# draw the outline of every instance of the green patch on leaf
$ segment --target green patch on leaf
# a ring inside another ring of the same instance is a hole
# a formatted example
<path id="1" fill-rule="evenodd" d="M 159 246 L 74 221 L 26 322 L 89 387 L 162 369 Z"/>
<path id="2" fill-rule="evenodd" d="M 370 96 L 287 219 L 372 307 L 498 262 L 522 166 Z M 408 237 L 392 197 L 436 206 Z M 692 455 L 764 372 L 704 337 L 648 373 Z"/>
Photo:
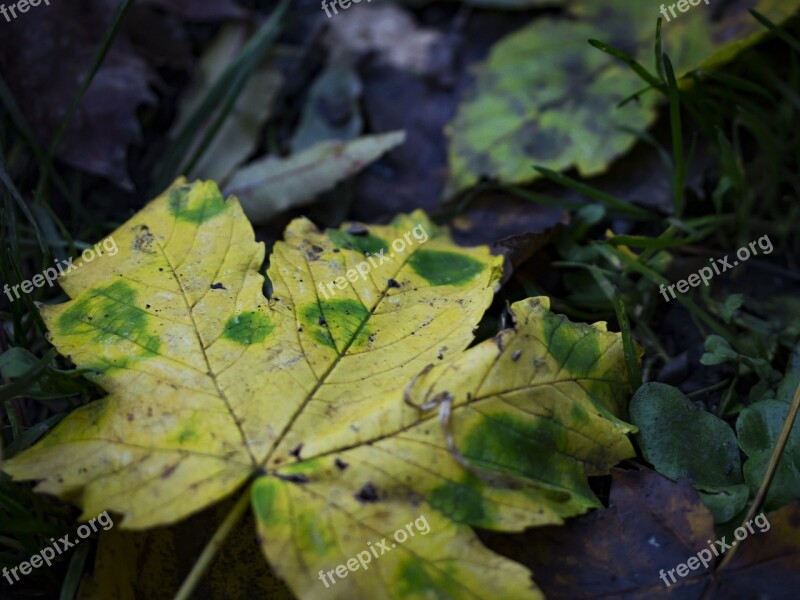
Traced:
<path id="1" fill-rule="evenodd" d="M 453 577 L 441 570 L 435 570 L 413 556 L 401 565 L 400 575 L 402 583 L 399 590 L 402 598 L 423 598 L 430 597 L 459 598 L 463 596 L 463 591 Z"/>
<path id="2" fill-rule="evenodd" d="M 274 327 L 268 316 L 262 313 L 253 311 L 246 311 L 230 318 L 226 322 L 222 337 L 238 344 L 247 346 L 263 342 Z"/>
<path id="3" fill-rule="evenodd" d="M 132 344 L 134 348 L 130 356 L 144 358 L 157 355 L 160 349 L 161 341 L 159 337 L 148 332 L 148 325 L 151 321 L 151 316 L 143 309 L 136 305 L 136 292 L 130 284 L 124 281 L 117 281 L 109 285 L 95 290 L 86 296 L 76 301 L 70 308 L 60 315 L 58 325 L 66 335 L 89 335 L 100 345 L 116 344 L 123 340 Z"/>
<path id="4" fill-rule="evenodd" d="M 487 520 L 487 509 L 484 504 L 482 490 L 483 482 L 471 474 L 467 474 L 465 478 L 460 482 L 449 481 L 433 489 L 428 497 L 428 501 L 432 507 L 440 511 L 456 522 L 479 526 Z"/>
<path id="5" fill-rule="evenodd" d="M 600 349 L 599 331 L 588 325 L 580 325 L 576 326 L 570 323 L 565 316 L 550 314 L 544 318 L 544 336 L 549 350 L 561 367 L 577 378 L 586 377 L 597 362 Z"/>
<path id="6" fill-rule="evenodd" d="M 197 431 L 192 428 L 187 427 L 181 430 L 178 437 L 178 442 L 182 444 L 196 440 L 198 436 Z"/>
<path id="7" fill-rule="evenodd" d="M 278 487 L 279 483 L 271 478 L 263 477 L 256 480 L 252 487 L 251 496 L 253 509 L 258 520 L 267 524 L 272 524 L 280 522 L 286 517 L 276 511 L 276 497 L 279 492 Z"/>
<path id="8" fill-rule="evenodd" d="M 205 184 L 192 186 L 187 185 L 176 188 L 169 192 L 169 209 L 176 219 L 200 225 L 226 210 L 227 206 L 222 195 L 212 181 Z"/>
<path id="9" fill-rule="evenodd" d="M 389 249 L 388 243 L 384 240 L 371 234 L 355 235 L 346 231 L 328 230 L 328 236 L 334 243 L 337 247 L 355 250 L 363 254 L 378 254 L 382 250 L 387 253 Z"/>
<path id="10" fill-rule="evenodd" d="M 524 420 L 510 414 L 487 415 L 480 425 L 469 432 L 465 439 L 462 451 L 468 460 L 478 466 L 545 483 L 558 488 L 575 490 L 587 498 L 595 498 L 585 479 L 583 470 L 566 451 L 569 446 L 568 430 L 546 416 L 531 415 L 531 419 Z"/>
<path id="11" fill-rule="evenodd" d="M 443 285 L 465 285 L 484 270 L 484 265 L 470 257 L 447 251 L 429 250 L 423 249 L 415 252 L 408 258 L 408 263 L 418 275 L 424 278 L 431 284 L 436 286 Z"/>
<path id="12" fill-rule="evenodd" d="M 360 302 L 350 299 L 333 299 L 329 300 L 322 300 L 317 304 L 308 305 L 301 312 L 302 321 L 313 333 L 314 338 L 320 343 L 331 348 L 337 349 L 337 341 L 340 349 L 349 344 L 358 346 L 366 342 L 369 334 L 368 329 L 364 324 L 369 312 Z"/>

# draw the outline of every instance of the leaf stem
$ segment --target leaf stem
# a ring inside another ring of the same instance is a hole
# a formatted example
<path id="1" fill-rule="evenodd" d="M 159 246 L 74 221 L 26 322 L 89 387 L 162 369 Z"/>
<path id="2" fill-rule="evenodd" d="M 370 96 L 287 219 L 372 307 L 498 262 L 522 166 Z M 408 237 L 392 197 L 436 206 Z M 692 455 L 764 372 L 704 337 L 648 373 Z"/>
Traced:
<path id="1" fill-rule="evenodd" d="M 785 446 L 787 442 L 800 407 L 800 384 L 795 391 L 792 402 L 769 463 L 766 472 L 755 497 L 746 516 L 742 522 L 742 526 L 754 518 L 765 498 L 775 474 L 777 467 Z M 725 555 L 716 570 L 721 570 L 730 563 L 736 551 L 741 544 L 733 547 Z"/>
<path id="2" fill-rule="evenodd" d="M 175 596 L 173 600 L 188 600 L 199 583 L 218 552 L 221 548 L 235 525 L 239 522 L 250 502 L 249 486 L 237 501 L 235 505 L 227 515 L 205 547 Z"/>

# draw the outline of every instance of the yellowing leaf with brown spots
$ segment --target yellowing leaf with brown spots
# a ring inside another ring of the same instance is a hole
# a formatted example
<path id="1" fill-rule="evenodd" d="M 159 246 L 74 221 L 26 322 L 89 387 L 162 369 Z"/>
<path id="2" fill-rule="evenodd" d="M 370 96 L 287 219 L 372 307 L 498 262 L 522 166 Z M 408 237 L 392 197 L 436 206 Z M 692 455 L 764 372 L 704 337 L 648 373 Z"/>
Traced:
<path id="1" fill-rule="evenodd" d="M 767 30 L 747 11 L 752 7 L 777 24 L 791 17 L 800 6 L 799 0 L 750 0 L 743 2 L 684 0 L 571 0 L 564 11 L 532 20 L 494 44 L 486 61 L 475 66 L 475 85 L 462 97 L 455 117 L 447 126 L 450 178 L 444 195 L 450 197 L 476 184 L 482 178 L 496 179 L 506 183 L 527 183 L 542 176 L 532 166 L 540 166 L 561 172 L 576 168 L 582 177 L 602 174 L 614 160 L 629 151 L 637 140 L 636 132 L 645 130 L 657 119 L 659 106 L 667 98 L 652 91 L 641 93 L 648 86 L 627 64 L 589 45 L 589 39 L 597 39 L 632 56 L 652 74 L 656 73 L 654 46 L 657 19 L 662 18 L 662 50 L 668 54 L 678 77 L 701 65 L 705 69 L 718 68 L 767 34 Z M 519 0 L 470 0 L 474 4 L 507 7 L 536 4 Z M 619 104 L 637 93 L 637 101 Z"/>
<path id="2" fill-rule="evenodd" d="M 542 598 L 526 568 L 485 548 L 471 528 L 516 532 L 532 525 L 553 524 L 600 504 L 586 482 L 633 454 L 623 417 L 629 394 L 620 335 L 607 332 L 604 324 L 578 325 L 550 312 L 547 298 L 529 299 L 512 305 L 513 327 L 470 349 L 472 333 L 489 305 L 501 275 L 501 260 L 483 247 L 459 248 L 421 212 L 400 216 L 386 226 L 348 225 L 321 233 L 308 219 L 294 219 L 269 259 L 270 297 L 264 295 L 263 251 L 235 198 L 223 199 L 213 182 L 177 183 L 112 234 L 120 250 L 97 258 L 61 280 L 71 301 L 42 309 L 54 345 L 109 394 L 74 411 L 44 441 L 2 465 L 15 479 L 39 479 L 38 489 L 80 504 L 86 519 L 106 509 L 123 515 L 118 527 L 140 529 L 173 523 L 232 495 L 240 498 L 222 530 L 230 531 L 247 502 L 252 506 L 261 547 L 273 570 L 300 598 Z"/>

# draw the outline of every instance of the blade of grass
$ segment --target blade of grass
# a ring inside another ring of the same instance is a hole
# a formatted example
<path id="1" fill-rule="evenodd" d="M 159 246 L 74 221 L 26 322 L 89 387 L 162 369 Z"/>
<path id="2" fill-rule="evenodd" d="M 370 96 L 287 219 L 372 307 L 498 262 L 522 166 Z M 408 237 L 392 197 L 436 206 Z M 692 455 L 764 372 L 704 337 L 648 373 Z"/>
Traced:
<path id="1" fill-rule="evenodd" d="M 749 11 L 754 18 L 759 21 L 762 25 L 779 38 L 791 46 L 795 51 L 800 53 L 800 42 L 796 38 L 792 36 L 783 28 L 778 26 L 762 14 L 754 9 L 750 9 Z"/>
<path id="2" fill-rule="evenodd" d="M 4 403 L 24 394 L 31 384 L 37 380 L 52 361 L 57 354 L 56 348 L 50 348 L 38 362 L 23 376 L 8 384 L 0 385 L 0 403 Z"/>
<path id="3" fill-rule="evenodd" d="M 585 205 L 584 203 L 566 198 L 558 198 L 523 189 L 515 186 L 499 186 L 496 188 L 509 192 L 513 195 L 517 196 L 526 200 L 545 205 L 575 209 L 579 209 Z"/>
<path id="4" fill-rule="evenodd" d="M 52 163 L 67 128 L 83 98 L 105 58 L 119 31 L 123 20 L 134 0 L 122 0 L 115 11 L 109 28 L 95 57 L 89 72 L 82 83 L 59 126 L 52 142 L 45 162 L 42 169 L 37 187 L 36 197 L 43 200 L 43 195 L 52 170 Z"/>
<path id="5" fill-rule="evenodd" d="M 223 109 L 217 116 L 214 124 L 207 134 L 200 146 L 188 162 L 193 165 L 199 161 L 232 107 L 235 99 L 278 35 L 280 25 L 289 5 L 289 0 L 282 0 L 259 30 L 247 43 L 236 58 L 208 91 L 191 116 L 182 127 L 165 153 L 160 166 L 151 186 L 150 196 L 154 197 L 164 189 L 179 175 L 184 172 L 185 156 L 203 125 L 207 122 L 222 102 Z"/>
<path id="6" fill-rule="evenodd" d="M 60 591 L 59 600 L 73 600 L 76 596 L 79 587 L 81 582 L 86 561 L 91 544 L 84 544 L 75 549 L 73 556 L 72 556 Z"/>
<path id="7" fill-rule="evenodd" d="M 20 136 L 28 145 L 40 164 L 44 164 L 47 160 L 47 154 L 37 140 L 15 100 L 2 75 L 0 75 L 0 103 L 8 113 L 11 120 Z M 53 179 L 60 192 L 67 197 L 70 197 L 67 185 L 59 175 L 54 173 Z"/>
<path id="8" fill-rule="evenodd" d="M 692 244 L 703 238 L 697 236 L 693 237 L 676 239 L 672 238 L 651 238 L 646 236 L 630 235 L 615 235 L 615 236 L 601 242 L 613 246 L 625 245 L 637 248 L 641 248 L 659 250 L 667 248 L 684 246 L 688 244 Z"/>
<path id="9" fill-rule="evenodd" d="M 624 98 L 617 104 L 617 108 L 621 108 L 625 106 L 629 103 L 634 100 L 638 100 L 642 95 L 655 89 L 653 86 L 648 85 L 643 87 Z"/>
<path id="10" fill-rule="evenodd" d="M 672 160 L 668 151 L 656 140 L 654 136 L 647 131 L 638 130 L 625 126 L 623 126 L 619 129 L 637 138 L 641 141 L 651 146 L 658 154 L 661 162 L 667 172 L 672 169 Z"/>
<path id="11" fill-rule="evenodd" d="M 683 213 L 684 193 L 684 188 L 686 176 L 686 166 L 683 151 L 682 127 L 680 109 L 680 95 L 671 61 L 665 53 L 663 56 L 664 68 L 667 80 L 670 111 L 670 119 L 675 173 L 672 181 L 673 189 L 673 210 L 676 216 L 680 217 Z"/>
<path id="12" fill-rule="evenodd" d="M 659 89 L 663 88 L 662 82 L 645 68 L 641 64 L 628 54 L 596 39 L 588 39 L 590 45 L 620 60 L 630 67 L 635 73 L 652 87 Z"/>
<path id="13" fill-rule="evenodd" d="M 23 215 L 27 218 L 34 230 L 34 233 L 40 249 L 43 255 L 49 258 L 47 245 L 38 223 L 8 174 L 3 151 L 0 147 L 0 181 L 6 192 L 13 200 Z"/>
<path id="14" fill-rule="evenodd" d="M 39 439 L 61 421 L 66 415 L 66 413 L 60 413 L 50 417 L 31 426 L 14 439 L 4 450 L 4 458 L 7 459 L 12 457 L 21 451 L 31 446 Z"/>
<path id="15" fill-rule="evenodd" d="M 689 298 L 680 294 L 676 296 L 676 300 L 686 308 L 693 315 L 715 333 L 726 339 L 734 348 L 739 349 L 739 343 L 732 334 L 718 323 L 705 311 Z M 609 257 L 613 257 L 625 263 L 633 270 L 638 272 L 646 277 L 655 284 L 662 285 L 669 285 L 669 281 L 659 274 L 638 261 L 631 258 L 625 253 L 621 252 L 614 248 L 608 246 L 598 245 L 599 251 Z"/>
<path id="16" fill-rule="evenodd" d="M 700 81 L 709 80 L 719 84 L 724 87 L 737 89 L 744 92 L 749 92 L 762 97 L 772 102 L 773 100 L 773 95 L 761 86 L 753 82 L 734 75 L 714 71 L 698 70 L 693 75 Z"/>
<path id="17" fill-rule="evenodd" d="M 601 191 L 567 176 L 563 174 L 541 166 L 534 166 L 535 170 L 549 179 L 564 186 L 579 192 L 605 205 L 623 215 L 627 216 L 632 219 L 643 220 L 652 220 L 653 216 L 649 211 L 633 205 L 624 202 L 611 195 Z"/>
<path id="18" fill-rule="evenodd" d="M 623 300 L 616 287 L 605 274 L 604 270 L 594 265 L 559 261 L 552 266 L 569 266 L 587 269 L 612 305 L 614 309 L 620 329 L 623 343 L 623 350 L 632 394 L 642 385 L 641 372 L 635 345 L 631 332 L 631 328 Z"/>
<path id="19" fill-rule="evenodd" d="M 658 16 L 656 27 L 655 43 L 654 47 L 655 55 L 655 62 L 657 74 L 661 82 L 665 81 L 662 44 L 662 18 Z"/>

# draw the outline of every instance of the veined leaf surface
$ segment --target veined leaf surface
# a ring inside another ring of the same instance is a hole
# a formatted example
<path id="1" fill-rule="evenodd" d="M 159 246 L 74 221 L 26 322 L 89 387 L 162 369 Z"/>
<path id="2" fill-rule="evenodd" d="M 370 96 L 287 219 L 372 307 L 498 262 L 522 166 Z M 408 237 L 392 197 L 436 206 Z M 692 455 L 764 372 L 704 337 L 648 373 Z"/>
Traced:
<path id="1" fill-rule="evenodd" d="M 370 567 L 350 572 L 329 584 L 331 597 L 541 598 L 527 569 L 484 548 L 470 526 L 509 532 L 562 520 L 599 504 L 585 481 L 633 454 L 623 417 L 629 392 L 620 335 L 607 332 L 604 324 L 577 325 L 550 312 L 547 298 L 531 298 L 511 306 L 515 326 L 465 351 L 501 276 L 501 260 L 483 247 L 459 248 L 421 212 L 400 216 L 387 226 L 351 225 L 321 233 L 308 219 L 293 220 L 269 257 L 270 298 L 262 292 L 264 251 L 235 198 L 224 199 L 213 182 L 177 183 L 112 234 L 121 249 L 71 273 L 61 282 L 72 301 L 42 309 L 54 343 L 109 394 L 76 410 L 46 438 L 2 467 L 17 479 L 41 479 L 38 489 L 75 501 L 87 518 L 107 509 L 123 514 L 122 527 L 136 529 L 175 522 L 235 492 L 250 494 L 262 547 L 271 565 L 300 598 L 318 597 L 324 587 L 317 572 L 334 570 L 387 537 L 386 556 L 374 552 Z M 423 516 L 430 530 L 393 542 L 391 535 Z"/>

